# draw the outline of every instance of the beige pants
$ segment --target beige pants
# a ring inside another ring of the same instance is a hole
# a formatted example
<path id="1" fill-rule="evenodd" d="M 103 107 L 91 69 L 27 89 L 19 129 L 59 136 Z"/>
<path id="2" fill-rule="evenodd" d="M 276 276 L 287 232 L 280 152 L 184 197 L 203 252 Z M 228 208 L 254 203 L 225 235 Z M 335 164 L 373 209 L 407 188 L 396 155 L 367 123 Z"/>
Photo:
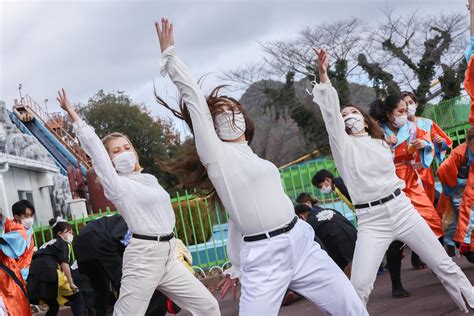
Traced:
<path id="1" fill-rule="evenodd" d="M 190 312 L 194 315 L 212 316 L 220 314 L 219 307 L 217 301 L 201 282 L 192 275 L 175 257 L 175 238 L 168 242 L 150 241 L 132 238 L 124 253 L 121 285 L 119 298 L 114 307 L 114 316 L 144 315 L 153 293 L 157 289 L 170 298 L 181 308 Z"/>

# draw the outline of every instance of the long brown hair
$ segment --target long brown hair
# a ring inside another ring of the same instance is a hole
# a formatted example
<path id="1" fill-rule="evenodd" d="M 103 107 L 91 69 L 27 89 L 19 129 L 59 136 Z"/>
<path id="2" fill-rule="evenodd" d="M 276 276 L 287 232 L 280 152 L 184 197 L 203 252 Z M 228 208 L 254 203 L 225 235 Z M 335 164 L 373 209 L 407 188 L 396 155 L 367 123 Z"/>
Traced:
<path id="1" fill-rule="evenodd" d="M 202 196 L 209 196 L 212 205 L 216 202 L 220 204 L 215 189 L 208 176 L 207 172 L 198 155 L 195 145 L 194 139 L 186 141 L 180 149 L 179 156 L 172 161 L 158 161 L 161 168 L 165 171 L 178 177 L 181 188 L 192 188 L 196 189 L 197 193 Z M 213 89 L 205 99 L 213 119 L 219 114 L 223 112 L 223 108 L 226 107 L 234 113 L 242 113 L 246 123 L 245 138 L 249 144 L 252 142 L 255 130 L 255 125 L 242 105 L 236 99 L 224 95 L 220 95 L 220 90 L 226 86 L 222 85 Z M 174 109 L 170 106 L 157 94 L 155 89 L 155 97 L 157 102 L 172 112 L 175 117 L 184 121 L 188 126 L 194 136 L 194 132 L 192 122 L 188 107 L 181 97 L 179 104 L 179 110 Z"/>
<path id="2" fill-rule="evenodd" d="M 341 111 L 345 108 L 350 107 L 352 107 L 358 110 L 364 118 L 368 126 L 366 129 L 367 133 L 373 138 L 383 140 L 385 140 L 384 134 L 378 123 L 369 115 L 367 111 L 366 111 L 360 107 L 352 104 L 347 104 L 347 105 L 342 106 Z M 349 135 L 353 132 L 348 128 L 346 126 L 346 131 Z"/>

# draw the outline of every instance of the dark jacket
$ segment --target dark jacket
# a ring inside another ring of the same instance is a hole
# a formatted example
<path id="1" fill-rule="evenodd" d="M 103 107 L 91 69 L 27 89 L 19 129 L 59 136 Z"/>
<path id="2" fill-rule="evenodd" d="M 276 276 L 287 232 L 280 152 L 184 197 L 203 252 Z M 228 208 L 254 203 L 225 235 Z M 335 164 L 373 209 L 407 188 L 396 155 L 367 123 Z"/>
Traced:
<path id="1" fill-rule="evenodd" d="M 343 181 L 343 179 L 339 177 L 335 177 L 332 181 L 335 187 L 337 187 L 346 198 L 352 203 L 352 201 L 346 186 Z"/>

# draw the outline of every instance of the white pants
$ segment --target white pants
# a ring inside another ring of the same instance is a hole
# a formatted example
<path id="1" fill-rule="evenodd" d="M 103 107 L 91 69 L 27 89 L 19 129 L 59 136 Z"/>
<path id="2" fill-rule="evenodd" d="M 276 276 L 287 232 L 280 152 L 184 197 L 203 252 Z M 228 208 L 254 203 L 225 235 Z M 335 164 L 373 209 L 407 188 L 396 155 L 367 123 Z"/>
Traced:
<path id="1" fill-rule="evenodd" d="M 119 298 L 114 307 L 114 316 L 144 315 L 151 299 L 153 292 L 157 289 L 170 298 L 181 308 L 190 312 L 194 315 L 211 316 L 220 315 L 219 307 L 217 301 L 202 283 L 191 274 L 177 259 L 174 252 L 175 248 L 175 238 L 168 242 L 151 241 L 132 238 L 124 253 L 121 285 Z"/>
<path id="2" fill-rule="evenodd" d="M 352 266 L 351 281 L 363 302 L 367 304 L 379 266 L 388 247 L 393 240 L 399 240 L 407 244 L 413 251 L 417 253 L 437 276 L 451 297 L 462 311 L 468 311 L 463 299 L 463 295 L 471 307 L 474 307 L 474 289 L 465 275 L 447 254 L 434 234 L 427 224 L 415 209 L 403 192 L 398 197 L 384 204 L 366 209 L 357 210 L 358 230 L 356 246 Z"/>
<path id="3" fill-rule="evenodd" d="M 241 242 L 241 284 L 240 315 L 255 315 L 262 316 L 278 314 L 285 292 L 289 288 L 304 296 L 315 304 L 327 315 L 355 316 L 368 315 L 367 311 L 347 278 L 341 270 L 320 247 L 314 240 L 314 229 L 304 221 L 299 220 L 290 232 L 267 239 L 253 242 Z"/>

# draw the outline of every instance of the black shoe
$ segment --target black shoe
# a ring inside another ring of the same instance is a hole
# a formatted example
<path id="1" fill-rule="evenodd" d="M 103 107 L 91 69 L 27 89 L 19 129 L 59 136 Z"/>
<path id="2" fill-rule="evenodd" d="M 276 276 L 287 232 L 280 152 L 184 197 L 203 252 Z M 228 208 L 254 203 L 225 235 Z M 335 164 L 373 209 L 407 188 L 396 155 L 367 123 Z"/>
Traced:
<path id="1" fill-rule="evenodd" d="M 402 287 L 401 288 L 393 289 L 392 290 L 392 297 L 395 298 L 405 298 L 411 295 L 410 294 L 410 293 Z"/>
<path id="2" fill-rule="evenodd" d="M 463 254 L 470 263 L 474 263 L 474 252 L 468 251 Z"/>
<path id="3" fill-rule="evenodd" d="M 421 270 L 427 268 L 427 265 L 420 259 L 418 255 L 413 255 L 412 253 L 411 261 L 412 267 L 416 270 Z"/>
<path id="4" fill-rule="evenodd" d="M 455 257 L 456 253 L 455 252 L 455 247 L 453 246 L 444 246 L 446 247 L 446 251 L 449 257 Z"/>

